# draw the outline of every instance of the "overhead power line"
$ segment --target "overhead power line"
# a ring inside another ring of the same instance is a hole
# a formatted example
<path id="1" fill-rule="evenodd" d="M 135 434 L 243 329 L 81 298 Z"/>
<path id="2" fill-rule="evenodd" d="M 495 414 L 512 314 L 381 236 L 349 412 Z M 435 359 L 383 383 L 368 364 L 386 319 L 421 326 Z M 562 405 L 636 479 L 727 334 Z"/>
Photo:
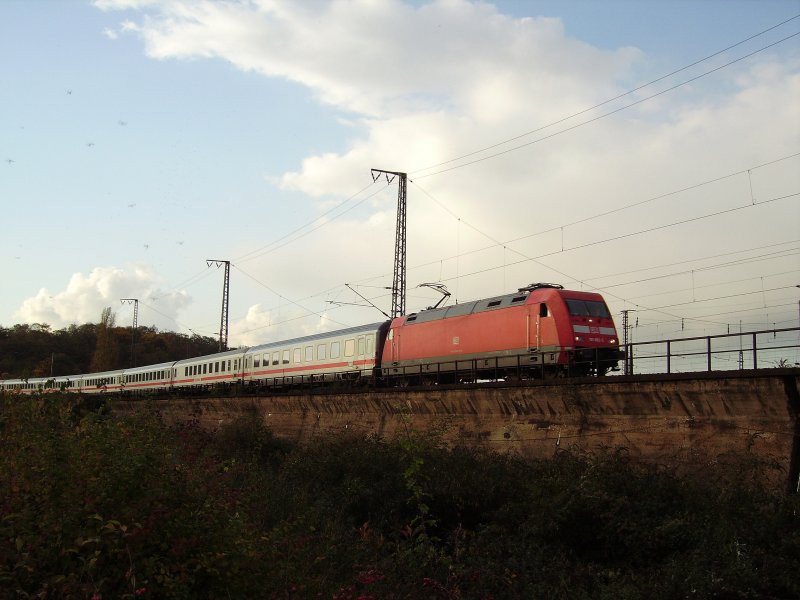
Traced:
<path id="1" fill-rule="evenodd" d="M 415 265 L 413 269 L 420 268 L 441 262 L 445 260 L 451 260 L 502 246 L 522 256 L 526 256 L 508 247 L 512 244 L 533 237 L 565 229 L 565 228 L 637 207 L 659 200 L 715 183 L 771 165 L 800 156 L 800 153 L 795 153 L 742 170 L 694 184 L 617 208 L 602 212 L 551 228 L 504 241 L 499 241 L 462 218 L 428 192 L 417 183 L 411 182 L 429 198 L 459 222 L 492 241 L 493 245 L 484 247 L 437 260 Z M 542 257 L 548 256 L 569 250 L 587 247 L 583 245 L 572 248 L 563 248 L 559 251 L 543 255 Z M 621 237 L 594 242 L 590 245 L 612 241 Z M 660 227 L 626 235 L 628 236 L 655 230 Z M 551 268 L 531 257 L 531 260 L 546 268 Z M 571 277 L 570 279 L 583 282 L 590 281 Z M 377 277 L 361 280 L 366 281 Z M 671 224 L 660 228 L 675 225 Z M 747 207 L 743 206 L 735 210 Z"/>
<path id="2" fill-rule="evenodd" d="M 417 170 L 413 174 L 421 173 L 416 178 L 427 177 L 494 157 L 512 151 L 595 121 L 650 99 L 735 63 L 795 36 L 795 34 L 733 61 L 672 87 L 606 114 L 553 134 L 481 159 L 433 173 L 421 174 L 425 171 L 452 163 L 504 145 L 554 126 L 591 111 L 636 92 L 713 58 L 799 18 L 800 15 L 795 15 L 777 24 L 716 52 L 605 101 L 538 128 L 470 153 Z M 234 261 L 240 264 L 260 257 L 294 242 L 321 228 L 350 211 L 378 193 L 366 197 L 346 210 L 325 221 L 323 219 L 343 207 L 366 191 L 373 184 L 369 184 L 324 213 L 265 245 L 237 257 Z M 300 233 L 318 222 L 317 226 Z"/>
<path id="3" fill-rule="evenodd" d="M 429 177 L 468 166 L 504 155 L 534 144 L 557 136 L 616 114 L 691 83 L 755 55 L 788 40 L 798 36 L 800 31 L 743 56 L 716 67 L 663 90 L 582 122 L 522 144 L 479 158 L 460 164 L 438 170 L 431 173 L 421 174 L 425 169 L 419 170 L 412 173 L 416 180 Z M 503 142 L 469 154 L 464 157 L 472 156 L 507 143 Z M 441 164 L 448 164 L 461 159 L 453 159 Z M 555 122 L 560 123 L 573 117 L 568 117 Z M 554 125 L 552 124 L 534 131 L 540 131 Z M 579 115 L 593 109 L 587 109 L 575 115 Z M 509 141 L 517 140 L 522 135 Z"/>

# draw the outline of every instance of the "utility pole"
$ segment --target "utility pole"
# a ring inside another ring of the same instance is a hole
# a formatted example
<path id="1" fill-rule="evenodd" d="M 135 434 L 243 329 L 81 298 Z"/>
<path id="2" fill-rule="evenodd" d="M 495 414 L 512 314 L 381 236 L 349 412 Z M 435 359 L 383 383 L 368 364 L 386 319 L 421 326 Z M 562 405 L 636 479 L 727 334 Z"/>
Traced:
<path id="1" fill-rule="evenodd" d="M 138 324 L 138 299 L 134 298 L 125 298 L 120 300 L 122 305 L 129 304 L 133 304 L 134 308 L 133 317 L 131 337 L 131 367 L 135 367 L 135 335 Z"/>
<path id="2" fill-rule="evenodd" d="M 218 268 L 223 265 L 225 266 L 222 303 L 220 331 L 219 336 L 219 351 L 221 352 L 228 349 L 227 346 L 229 323 L 229 317 L 228 313 L 229 303 L 230 262 L 229 260 L 206 259 L 207 266 L 211 268 L 212 264 Z"/>
<path id="3" fill-rule="evenodd" d="M 391 315 L 392 319 L 405 313 L 406 279 L 406 232 L 407 210 L 407 174 L 403 172 L 397 172 L 378 169 L 372 169 L 371 172 L 374 182 L 382 175 L 386 176 L 387 184 L 391 183 L 395 177 L 399 177 L 398 188 L 398 201 L 394 263 L 392 293 L 392 304 Z"/>

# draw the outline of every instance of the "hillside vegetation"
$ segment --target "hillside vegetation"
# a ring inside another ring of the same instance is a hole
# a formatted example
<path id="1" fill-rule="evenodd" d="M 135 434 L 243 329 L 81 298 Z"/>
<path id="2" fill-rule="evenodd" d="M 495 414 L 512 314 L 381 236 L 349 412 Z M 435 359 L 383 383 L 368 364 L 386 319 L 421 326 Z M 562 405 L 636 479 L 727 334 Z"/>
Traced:
<path id="1" fill-rule="evenodd" d="M 134 346 L 131 343 L 131 327 L 115 327 L 111 318 L 106 323 L 77 325 L 54 331 L 47 324 L 15 325 L 9 328 L 0 327 L 0 379 L 60 376 L 126 368 L 135 365 L 155 364 L 218 352 L 218 342 L 213 338 L 195 335 L 191 336 L 172 332 L 161 332 L 154 327 L 137 327 Z"/>
<path id="2" fill-rule="evenodd" d="M 680 478 L 665 469 L 631 464 L 622 453 L 588 456 L 563 451 L 549 460 L 532 461 L 474 450 L 442 448 L 437 436 L 410 431 L 396 442 L 372 437 L 330 437 L 299 448 L 274 437 L 255 415 L 211 433 L 191 423 L 168 427 L 146 404 L 132 417 L 119 419 L 100 399 L 0 397 L 0 598 L 119 599 L 123 598 L 410 599 L 476 600 L 618 598 L 800 598 L 800 505 L 797 498 L 771 494 L 751 475 L 764 467 L 739 459 L 728 472 L 713 471 Z"/>

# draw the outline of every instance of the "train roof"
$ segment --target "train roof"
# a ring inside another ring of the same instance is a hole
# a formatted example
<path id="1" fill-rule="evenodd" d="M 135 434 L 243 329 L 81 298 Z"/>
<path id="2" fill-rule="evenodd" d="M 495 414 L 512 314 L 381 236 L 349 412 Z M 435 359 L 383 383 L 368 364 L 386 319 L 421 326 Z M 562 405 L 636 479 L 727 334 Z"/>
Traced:
<path id="1" fill-rule="evenodd" d="M 534 283 L 519 289 L 514 293 L 491 297 L 462 303 L 450 306 L 424 310 L 417 313 L 411 313 L 405 318 L 405 323 L 410 324 L 427 322 L 471 314 L 496 310 L 512 306 L 524 304 L 532 293 L 539 290 L 554 290 L 559 293 L 564 292 L 569 293 L 573 292 L 564 289 L 561 285 L 549 283 Z"/>
<path id="2" fill-rule="evenodd" d="M 358 326 L 322 333 L 314 334 L 307 336 L 272 342 L 251 347 L 246 352 L 258 352 L 280 347 L 300 345 L 316 341 L 333 337 L 341 337 L 351 335 L 355 335 L 367 332 L 378 331 L 387 321 Z"/>

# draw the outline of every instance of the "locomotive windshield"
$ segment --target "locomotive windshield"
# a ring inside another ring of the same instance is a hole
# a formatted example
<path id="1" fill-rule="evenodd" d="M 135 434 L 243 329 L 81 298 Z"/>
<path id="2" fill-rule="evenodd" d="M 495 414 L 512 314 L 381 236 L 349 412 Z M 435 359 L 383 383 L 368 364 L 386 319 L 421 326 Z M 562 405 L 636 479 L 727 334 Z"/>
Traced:
<path id="1" fill-rule="evenodd" d="M 571 316 L 578 316 L 602 318 L 612 318 L 604 302 L 591 300 L 565 299 Z"/>

